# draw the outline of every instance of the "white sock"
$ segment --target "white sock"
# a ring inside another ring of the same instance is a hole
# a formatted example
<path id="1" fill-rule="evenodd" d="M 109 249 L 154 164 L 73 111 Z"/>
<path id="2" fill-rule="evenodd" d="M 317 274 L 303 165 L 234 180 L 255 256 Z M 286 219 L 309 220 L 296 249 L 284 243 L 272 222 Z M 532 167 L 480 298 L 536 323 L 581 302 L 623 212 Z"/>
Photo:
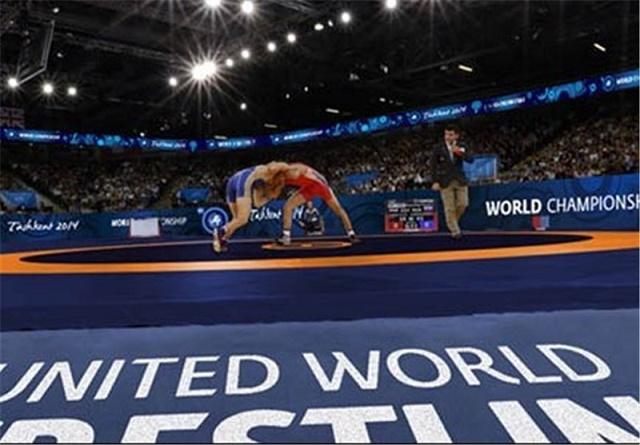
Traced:
<path id="1" fill-rule="evenodd" d="M 283 230 L 283 236 L 287 238 L 290 238 L 291 234 L 291 231 L 289 230 Z"/>
<path id="2" fill-rule="evenodd" d="M 355 236 L 355 234 L 354 230 L 349 230 L 348 232 L 348 236 Z"/>

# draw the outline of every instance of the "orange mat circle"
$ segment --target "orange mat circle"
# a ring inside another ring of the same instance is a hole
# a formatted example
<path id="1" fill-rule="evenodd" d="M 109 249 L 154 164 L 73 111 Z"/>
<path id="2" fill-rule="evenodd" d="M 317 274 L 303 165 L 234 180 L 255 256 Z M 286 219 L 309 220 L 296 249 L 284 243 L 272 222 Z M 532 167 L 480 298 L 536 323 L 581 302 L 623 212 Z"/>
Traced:
<path id="1" fill-rule="evenodd" d="M 615 232 L 596 231 L 592 232 L 497 232 L 501 237 L 522 233 L 530 235 L 561 234 L 569 234 L 589 237 L 581 241 L 556 244 L 445 251 L 414 252 L 406 253 L 373 253 L 365 255 L 350 255 L 346 252 L 324 257 L 292 258 L 276 258 L 236 260 L 226 260 L 222 257 L 214 257 L 209 261 L 153 262 L 131 263 L 41 263 L 29 261 L 29 257 L 47 254 L 51 255 L 96 250 L 98 247 L 87 247 L 0 253 L 0 276 L 7 274 L 95 274 L 118 273 L 143 273 L 248 270 L 262 270 L 375 266 L 388 265 L 440 263 L 454 261 L 472 261 L 537 256 L 571 254 L 636 249 L 640 248 L 640 239 L 638 231 Z M 152 243 L 149 247 L 160 247 L 168 245 L 211 244 L 207 241 L 187 241 Z M 99 250 L 127 249 L 134 248 L 135 245 L 100 246 Z"/>
<path id="2" fill-rule="evenodd" d="M 263 244 L 262 248 L 266 250 L 282 251 L 295 250 L 312 250 L 335 249 L 340 249 L 352 246 L 351 242 L 341 241 L 307 240 L 309 241 L 293 241 L 288 245 L 282 245 L 274 242 L 272 243 Z"/>

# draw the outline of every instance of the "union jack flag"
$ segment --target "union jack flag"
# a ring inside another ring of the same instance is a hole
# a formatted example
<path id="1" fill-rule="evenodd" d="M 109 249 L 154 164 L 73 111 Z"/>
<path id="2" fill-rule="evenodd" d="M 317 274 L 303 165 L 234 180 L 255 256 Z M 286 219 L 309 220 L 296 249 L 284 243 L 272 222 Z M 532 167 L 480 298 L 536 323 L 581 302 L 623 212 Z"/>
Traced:
<path id="1" fill-rule="evenodd" d="M 24 110 L 20 108 L 16 108 L 2 107 L 0 110 L 0 127 L 17 128 L 25 128 L 25 121 Z"/>

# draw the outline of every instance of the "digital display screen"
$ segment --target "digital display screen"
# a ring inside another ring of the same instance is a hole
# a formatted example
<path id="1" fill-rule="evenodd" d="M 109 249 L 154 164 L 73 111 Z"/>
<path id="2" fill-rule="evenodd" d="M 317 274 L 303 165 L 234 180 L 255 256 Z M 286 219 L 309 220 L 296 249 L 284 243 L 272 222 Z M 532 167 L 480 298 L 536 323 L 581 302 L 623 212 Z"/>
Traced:
<path id="1" fill-rule="evenodd" d="M 415 199 L 411 200 L 399 201 L 395 200 L 387 201 L 386 205 L 385 220 L 385 232 L 390 233 L 432 232 L 438 230 L 438 224 L 437 209 L 435 200 L 431 199 Z"/>

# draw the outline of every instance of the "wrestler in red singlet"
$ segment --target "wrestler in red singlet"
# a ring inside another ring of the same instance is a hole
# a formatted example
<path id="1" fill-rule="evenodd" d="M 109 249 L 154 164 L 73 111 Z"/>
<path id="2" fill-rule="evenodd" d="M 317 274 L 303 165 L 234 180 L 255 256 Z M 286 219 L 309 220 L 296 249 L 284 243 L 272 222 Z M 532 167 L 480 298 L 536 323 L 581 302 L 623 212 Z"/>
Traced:
<path id="1" fill-rule="evenodd" d="M 314 169 L 306 165 L 299 163 L 288 164 L 282 163 L 277 164 L 281 169 L 283 176 L 282 186 L 286 185 L 296 187 L 297 191 L 286 200 L 283 210 L 283 229 L 282 236 L 277 239 L 278 243 L 287 245 L 291 243 L 291 230 L 293 209 L 317 197 L 322 199 L 340 219 L 348 237 L 353 242 L 358 241 L 354 230 L 348 215 L 339 202 L 329 185 L 325 177 Z"/>
<path id="2" fill-rule="evenodd" d="M 300 194 L 304 197 L 306 201 L 311 201 L 315 196 L 327 201 L 333 197 L 332 192 L 325 177 L 314 169 L 306 165 L 299 163 L 290 164 L 290 166 L 294 168 L 303 169 L 303 172 L 296 178 L 291 178 L 287 175 L 285 178 L 285 185 L 297 187 Z"/>

